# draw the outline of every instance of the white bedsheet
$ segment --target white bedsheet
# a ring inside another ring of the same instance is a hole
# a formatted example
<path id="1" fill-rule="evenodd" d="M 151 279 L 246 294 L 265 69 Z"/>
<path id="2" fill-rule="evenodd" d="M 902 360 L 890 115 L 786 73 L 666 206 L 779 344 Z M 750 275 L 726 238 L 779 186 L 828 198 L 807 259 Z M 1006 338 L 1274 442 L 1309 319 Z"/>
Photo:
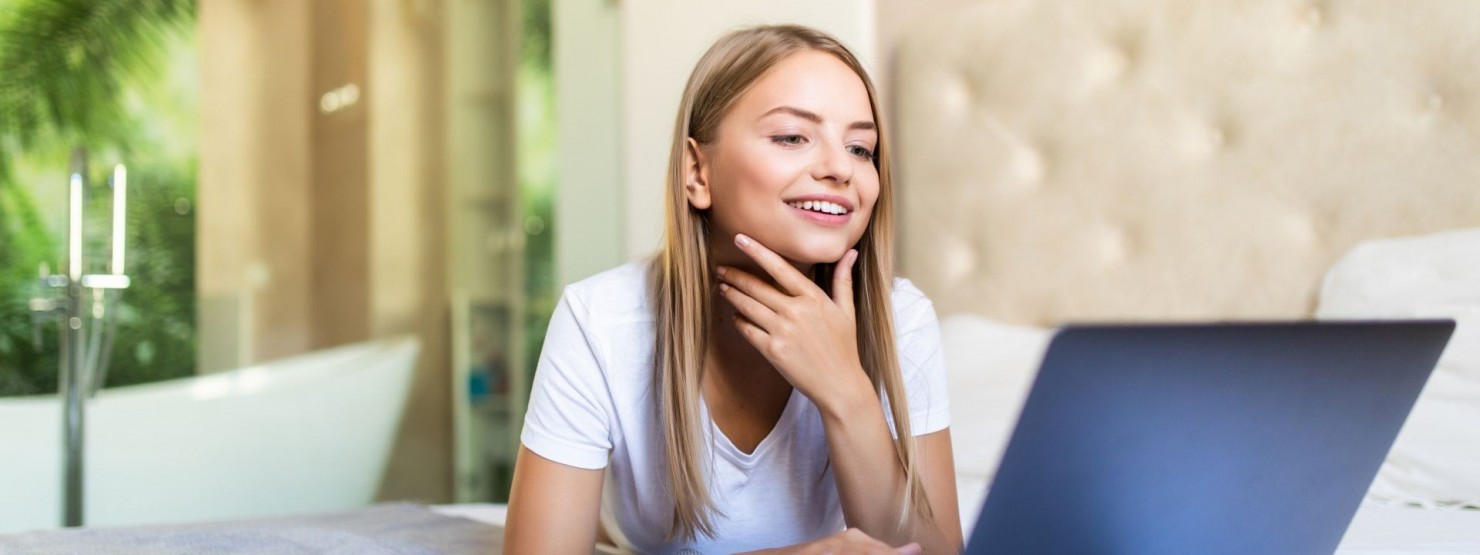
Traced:
<path id="1" fill-rule="evenodd" d="M 1434 510 L 1397 506 L 1366 505 L 1359 510 L 1336 555 L 1443 555 L 1480 554 L 1480 510 Z M 507 506 L 491 504 L 433 505 L 432 511 L 502 526 L 507 515 Z"/>
<path id="2" fill-rule="evenodd" d="M 1480 554 L 1480 510 L 1436 510 L 1399 506 L 1366 505 L 1359 510 L 1338 551 L 1338 555 L 1420 555 Z"/>
<path id="3" fill-rule="evenodd" d="M 502 528 L 506 522 L 508 506 L 504 504 L 452 504 L 450 505 L 434 505 L 428 507 L 433 511 L 444 515 L 461 517 L 498 526 Z M 612 546 L 604 545 L 597 545 L 592 555 L 622 555 L 622 552 Z"/>

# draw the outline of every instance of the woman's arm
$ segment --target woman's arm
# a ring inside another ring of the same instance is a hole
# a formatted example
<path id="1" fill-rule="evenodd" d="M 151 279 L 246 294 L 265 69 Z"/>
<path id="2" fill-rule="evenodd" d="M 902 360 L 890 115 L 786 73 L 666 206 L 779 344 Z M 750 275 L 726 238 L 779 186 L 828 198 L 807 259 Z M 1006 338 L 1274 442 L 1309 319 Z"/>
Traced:
<path id="1" fill-rule="evenodd" d="M 604 471 L 583 469 L 561 464 L 539 456 L 521 445 L 517 458 L 509 505 L 503 549 L 505 553 L 572 554 L 590 555 L 596 545 L 601 494 Z"/>
<path id="2" fill-rule="evenodd" d="M 887 543 L 896 545 L 912 541 L 920 543 L 925 554 L 959 553 L 962 546 L 950 433 L 948 429 L 916 437 L 919 468 L 934 519 L 934 525 L 925 524 L 918 516 L 917 509 L 905 529 L 896 528 L 900 500 L 905 496 L 904 468 L 896 453 L 894 443 L 878 399 L 864 378 L 862 391 L 846 397 L 853 402 L 836 406 L 820 406 L 836 481 L 846 522 Z"/>
<path id="3" fill-rule="evenodd" d="M 935 432 L 916 437 L 922 472 L 921 476 L 937 526 L 954 547 L 952 553 L 958 553 L 964 548 L 964 540 L 960 517 L 954 461 L 953 444 L 949 427 Z"/>
<path id="4" fill-rule="evenodd" d="M 958 553 L 961 546 L 949 433 L 944 431 L 917 437 L 917 454 L 929 504 L 936 517 L 934 526 L 922 522 L 916 509 L 904 529 L 897 528 L 900 501 L 905 496 L 905 476 L 878 394 L 862 368 L 858 353 L 852 271 L 858 255 L 851 248 L 835 266 L 831 297 L 777 254 L 742 234 L 736 236 L 736 245 L 777 281 L 775 287 L 738 268 L 717 267 L 720 294 L 737 309 L 736 328 L 792 385 L 813 401 L 821 413 L 846 523 L 893 546 L 916 540 L 927 553 Z"/>

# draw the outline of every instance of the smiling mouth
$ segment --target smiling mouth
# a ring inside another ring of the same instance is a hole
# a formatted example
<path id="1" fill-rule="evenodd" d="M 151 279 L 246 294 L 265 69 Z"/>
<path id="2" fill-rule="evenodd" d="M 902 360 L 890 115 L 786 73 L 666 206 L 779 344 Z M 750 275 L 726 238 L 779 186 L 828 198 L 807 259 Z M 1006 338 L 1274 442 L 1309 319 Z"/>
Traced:
<path id="1" fill-rule="evenodd" d="M 839 227 L 848 223 L 851 218 L 852 212 L 835 203 L 823 201 L 801 201 L 784 203 L 790 207 L 792 212 L 805 220 L 815 224 L 830 227 Z"/>
<path id="2" fill-rule="evenodd" d="M 852 212 L 848 209 L 840 204 L 826 201 L 817 201 L 809 200 L 807 201 L 797 201 L 785 202 L 790 206 L 799 209 L 823 214 L 836 215 L 846 215 Z"/>

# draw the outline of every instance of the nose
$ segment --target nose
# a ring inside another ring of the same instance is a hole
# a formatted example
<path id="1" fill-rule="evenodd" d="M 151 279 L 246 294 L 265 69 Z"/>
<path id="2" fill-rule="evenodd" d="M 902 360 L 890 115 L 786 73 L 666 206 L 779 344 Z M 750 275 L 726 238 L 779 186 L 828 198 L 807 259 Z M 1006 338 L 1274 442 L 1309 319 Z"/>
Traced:
<path id="1" fill-rule="evenodd" d="M 840 185 L 850 184 L 854 173 L 854 166 L 845 146 L 835 141 L 829 141 L 825 148 L 818 149 L 818 158 L 813 166 L 813 178 L 819 181 L 831 180 Z"/>

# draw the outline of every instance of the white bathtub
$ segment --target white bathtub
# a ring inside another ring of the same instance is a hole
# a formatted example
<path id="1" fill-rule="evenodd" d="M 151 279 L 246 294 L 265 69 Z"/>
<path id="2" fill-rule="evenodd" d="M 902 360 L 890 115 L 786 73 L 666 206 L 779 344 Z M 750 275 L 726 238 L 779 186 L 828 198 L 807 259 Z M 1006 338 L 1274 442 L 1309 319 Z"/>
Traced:
<path id="1" fill-rule="evenodd" d="M 337 348 L 228 372 L 143 385 L 106 389 L 87 403 L 84 522 L 87 527 L 223 519 L 359 508 L 374 500 L 405 402 L 419 347 L 415 338 L 403 337 Z M 59 527 L 62 513 L 62 408 L 57 395 L 0 398 L 0 533 Z"/>

